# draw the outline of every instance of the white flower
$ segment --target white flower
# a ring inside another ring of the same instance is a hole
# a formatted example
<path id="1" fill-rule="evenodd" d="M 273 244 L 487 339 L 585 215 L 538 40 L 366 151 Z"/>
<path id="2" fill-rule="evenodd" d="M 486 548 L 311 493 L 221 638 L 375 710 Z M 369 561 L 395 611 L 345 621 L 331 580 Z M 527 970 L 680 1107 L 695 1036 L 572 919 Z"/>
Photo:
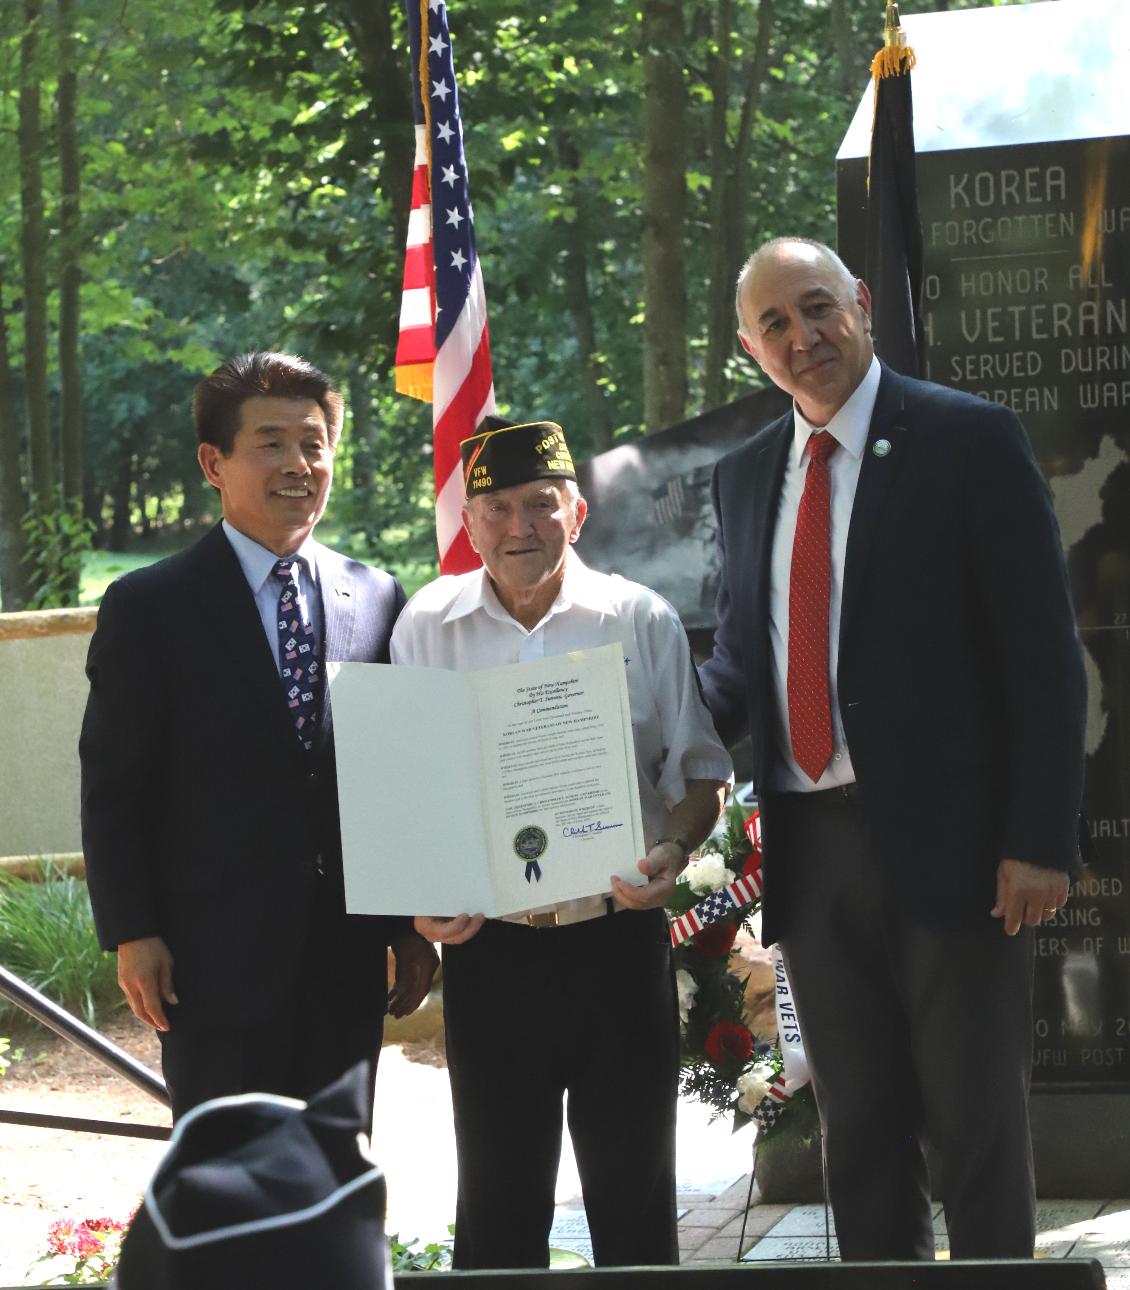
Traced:
<path id="1" fill-rule="evenodd" d="M 758 1064 L 738 1077 L 736 1085 L 739 1094 L 738 1109 L 750 1116 L 768 1092 L 771 1078 L 773 1073 L 772 1067 L 762 1064 Z"/>
<path id="2" fill-rule="evenodd" d="M 685 1026 L 699 989 L 698 985 L 689 971 L 680 968 L 675 974 L 675 978 L 678 995 L 678 1003 L 680 1019 L 680 1023 Z"/>
<path id="3" fill-rule="evenodd" d="M 727 868 L 720 853 L 708 852 L 698 859 L 690 862 L 685 871 L 686 880 L 696 894 L 704 896 L 718 891 L 735 880 L 735 873 Z"/>

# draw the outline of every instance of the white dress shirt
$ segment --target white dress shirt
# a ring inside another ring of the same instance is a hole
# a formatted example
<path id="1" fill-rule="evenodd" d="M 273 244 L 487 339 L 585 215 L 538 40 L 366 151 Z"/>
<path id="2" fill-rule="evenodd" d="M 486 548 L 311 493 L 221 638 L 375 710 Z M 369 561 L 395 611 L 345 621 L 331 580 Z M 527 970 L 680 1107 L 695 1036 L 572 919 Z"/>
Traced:
<path id="1" fill-rule="evenodd" d="M 656 592 L 620 577 L 590 570 L 570 548 L 561 590 L 543 619 L 529 632 L 503 608 L 484 569 L 439 579 L 423 588 L 409 601 L 392 632 L 391 662 L 466 671 L 552 656 L 611 643 L 623 644 L 646 848 L 667 832 L 668 809 L 685 798 L 687 779 L 729 781 L 733 766 L 703 703 L 686 634 L 673 608 Z M 602 896 L 566 903 L 572 909 L 602 903 Z M 524 913 L 510 917 L 523 922 Z"/>
<path id="2" fill-rule="evenodd" d="M 281 679 L 277 619 L 278 603 L 283 584 L 271 575 L 280 558 L 300 558 L 299 588 L 300 598 L 305 600 L 307 613 L 315 634 L 315 649 L 320 651 L 322 636 L 322 619 L 321 600 L 317 584 L 317 543 L 309 536 L 290 557 L 279 557 L 237 529 L 224 519 L 221 526 L 234 550 L 254 598 L 272 656 Z"/>
<path id="3" fill-rule="evenodd" d="M 769 787 L 779 791 L 815 791 L 853 783 L 855 778 L 839 710 L 837 676 L 840 616 L 846 546 L 856 488 L 882 371 L 875 357 L 859 386 L 824 428 L 811 427 L 794 403 L 794 433 L 780 493 L 771 555 L 770 630 L 778 718 L 777 727 L 778 757 L 772 761 L 768 776 Z M 797 516 L 808 466 L 805 450 L 811 434 L 830 433 L 840 446 L 829 458 L 831 571 L 829 615 L 830 696 L 834 747 L 829 765 L 815 784 L 798 766 L 792 754 L 787 693 L 790 573 Z"/>

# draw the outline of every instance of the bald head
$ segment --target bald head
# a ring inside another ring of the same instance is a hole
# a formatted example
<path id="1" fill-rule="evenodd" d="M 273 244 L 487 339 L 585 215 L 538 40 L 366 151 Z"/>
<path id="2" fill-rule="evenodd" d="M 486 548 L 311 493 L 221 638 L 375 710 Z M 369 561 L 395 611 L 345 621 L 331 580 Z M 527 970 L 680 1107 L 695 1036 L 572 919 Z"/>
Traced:
<path id="1" fill-rule="evenodd" d="M 736 288 L 740 342 L 774 383 L 791 395 L 802 413 L 813 426 L 824 426 L 854 392 L 870 366 L 874 354 L 871 336 L 871 297 L 865 285 L 853 277 L 835 252 L 821 243 L 797 238 L 778 238 L 763 245 L 744 265 Z"/>
<path id="2" fill-rule="evenodd" d="M 742 307 L 743 291 L 748 281 L 759 265 L 793 255 L 823 263 L 833 275 L 837 277 L 847 291 L 854 293 L 857 281 L 835 251 L 827 245 L 811 239 L 783 236 L 768 240 L 749 256 L 739 272 L 736 286 L 735 305 L 739 327 L 739 333 L 748 336 Z"/>

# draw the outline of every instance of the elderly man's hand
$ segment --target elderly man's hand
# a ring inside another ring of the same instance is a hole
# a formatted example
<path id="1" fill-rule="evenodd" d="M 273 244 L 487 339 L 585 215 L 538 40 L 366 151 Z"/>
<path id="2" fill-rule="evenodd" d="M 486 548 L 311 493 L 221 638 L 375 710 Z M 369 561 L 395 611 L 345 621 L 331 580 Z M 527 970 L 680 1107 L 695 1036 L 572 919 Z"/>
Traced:
<path id="1" fill-rule="evenodd" d="M 997 871 L 996 902 L 990 914 L 995 918 L 1003 918 L 1004 931 L 1011 936 L 1017 934 L 1021 925 L 1037 926 L 1042 922 L 1050 920 L 1068 899 L 1069 885 L 1067 874 L 1063 871 L 1008 858 L 1000 860 Z"/>
<path id="2" fill-rule="evenodd" d="M 426 940 L 448 945 L 461 944 L 472 938 L 481 928 L 486 917 L 482 914 L 470 915 L 462 914 L 452 918 L 416 916 L 414 922 L 415 930 Z"/>
<path id="3" fill-rule="evenodd" d="M 145 1024 L 159 1031 L 170 1031 L 170 1026 L 162 1004 L 178 1002 L 173 986 L 173 958 L 164 941 L 156 936 L 124 942 L 118 945 L 118 982 L 134 1015 Z"/>
<path id="4" fill-rule="evenodd" d="M 395 962 L 395 979 L 388 998 L 388 1013 L 395 1018 L 405 1017 L 415 1011 L 427 996 L 439 961 L 438 955 L 429 941 L 414 932 L 397 937 L 391 944 Z"/>
<path id="5" fill-rule="evenodd" d="M 636 866 L 649 880 L 641 886 L 632 885 L 615 875 L 610 878 L 611 893 L 618 903 L 625 907 L 635 909 L 649 909 L 665 905 L 672 893 L 677 876 L 681 873 L 687 862 L 686 850 L 677 842 L 665 841 L 656 844 Z"/>

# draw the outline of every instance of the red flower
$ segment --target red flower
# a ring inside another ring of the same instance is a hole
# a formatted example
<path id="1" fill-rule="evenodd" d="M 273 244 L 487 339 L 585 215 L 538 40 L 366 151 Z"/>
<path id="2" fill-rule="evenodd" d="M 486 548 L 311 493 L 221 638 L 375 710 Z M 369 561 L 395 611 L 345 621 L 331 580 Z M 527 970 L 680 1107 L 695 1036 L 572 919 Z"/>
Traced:
<path id="1" fill-rule="evenodd" d="M 717 922 L 708 925 L 694 937 L 690 944 L 692 949 L 702 957 L 710 959 L 721 959 L 728 955 L 734 943 L 739 928 L 735 923 Z"/>
<path id="2" fill-rule="evenodd" d="M 732 1022 L 717 1022 L 709 1029 L 704 1042 L 704 1049 L 708 1057 L 716 1066 L 743 1065 L 752 1054 L 754 1043 L 753 1035 L 745 1026 Z"/>
<path id="3" fill-rule="evenodd" d="M 97 1253 L 101 1246 L 101 1242 L 89 1229 L 86 1223 L 68 1219 L 62 1219 L 53 1223 L 49 1229 L 48 1244 L 53 1253 L 76 1258 L 87 1258 Z"/>
<path id="4" fill-rule="evenodd" d="M 52 1253 L 81 1260 L 88 1260 L 102 1252 L 107 1238 L 113 1234 L 124 1232 L 126 1224 L 108 1217 L 78 1221 L 71 1219 L 60 1219 L 51 1224 L 48 1234 L 48 1246 Z"/>

